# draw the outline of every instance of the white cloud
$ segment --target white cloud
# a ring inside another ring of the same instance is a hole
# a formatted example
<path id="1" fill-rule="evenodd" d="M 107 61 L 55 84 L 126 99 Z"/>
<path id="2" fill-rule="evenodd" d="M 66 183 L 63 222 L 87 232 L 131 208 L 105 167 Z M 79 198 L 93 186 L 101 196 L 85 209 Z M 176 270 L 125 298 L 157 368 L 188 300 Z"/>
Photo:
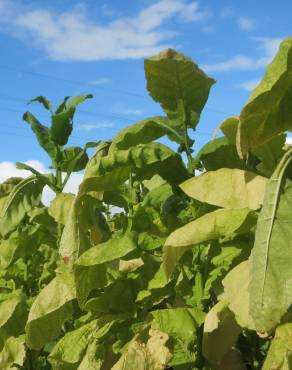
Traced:
<path id="1" fill-rule="evenodd" d="M 259 43 L 259 47 L 262 51 L 262 56 L 259 58 L 252 57 L 245 55 L 239 54 L 227 60 L 217 63 L 211 64 L 207 64 L 201 67 L 207 72 L 225 72 L 243 70 L 255 70 L 266 67 L 270 63 L 274 57 L 279 47 L 280 43 L 283 39 L 273 38 L 254 38 Z"/>
<path id="2" fill-rule="evenodd" d="M 109 78 L 103 77 L 105 78 L 100 78 L 89 82 L 91 83 L 89 84 L 97 86 L 108 84 L 112 82 L 113 81 Z"/>
<path id="3" fill-rule="evenodd" d="M 9 161 L 0 162 L 0 183 L 4 182 L 7 179 L 11 177 L 21 177 L 25 178 L 32 175 L 30 171 L 22 170 L 17 169 L 14 163 Z M 78 188 L 81 182 L 83 177 L 83 173 L 73 173 L 71 176 L 64 189 L 64 193 L 65 192 L 76 194 L 78 192 Z M 37 160 L 29 160 L 24 163 L 31 166 L 37 170 L 42 173 L 47 173 L 51 172 L 44 164 Z M 46 185 L 43 192 L 42 200 L 45 205 L 49 205 L 54 198 L 56 194 Z M 63 177 L 65 176 L 63 173 Z"/>
<path id="4" fill-rule="evenodd" d="M 256 24 L 254 20 L 252 18 L 246 17 L 239 17 L 237 21 L 239 28 L 244 31 L 250 31 L 255 29 L 256 28 Z"/>
<path id="5" fill-rule="evenodd" d="M 92 20 L 88 11 L 82 7 L 61 13 L 41 8 L 27 8 L 23 6 L 16 5 L 13 0 L 2 0 L 0 11 L 0 23 L 13 35 L 28 41 L 46 52 L 49 58 L 60 61 L 85 61 L 134 58 L 141 58 L 157 53 L 162 49 L 171 46 L 168 41 L 177 33 L 165 30 L 162 26 L 168 21 L 180 19 L 186 22 L 194 22 L 202 20 L 207 16 L 206 12 L 201 11 L 196 1 L 182 0 L 161 0 L 143 9 L 137 14 L 130 17 L 121 17 L 107 23 Z"/>
<path id="6" fill-rule="evenodd" d="M 292 145 L 292 137 L 288 137 L 287 136 L 286 141 L 285 143 L 291 145 Z"/>
<path id="7" fill-rule="evenodd" d="M 79 124 L 77 127 L 78 130 L 83 131 L 89 131 L 97 129 L 102 129 L 113 128 L 114 126 L 114 124 L 109 122 L 104 122 L 102 123 L 91 123 Z"/>
<path id="8" fill-rule="evenodd" d="M 255 79 L 257 80 L 252 80 L 243 82 L 238 85 L 238 87 L 244 90 L 249 91 L 253 91 L 259 83 L 260 81 L 260 79 Z"/>
<path id="9" fill-rule="evenodd" d="M 143 112 L 141 109 L 136 109 L 120 107 L 118 107 L 114 109 L 116 113 L 127 115 L 140 116 L 144 113 Z"/>

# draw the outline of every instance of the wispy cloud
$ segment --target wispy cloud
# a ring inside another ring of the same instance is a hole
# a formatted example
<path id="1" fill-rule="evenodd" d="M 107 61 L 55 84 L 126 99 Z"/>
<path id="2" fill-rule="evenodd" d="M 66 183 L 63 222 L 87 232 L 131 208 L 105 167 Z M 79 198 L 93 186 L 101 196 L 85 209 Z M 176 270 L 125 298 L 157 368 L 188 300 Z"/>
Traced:
<path id="1" fill-rule="evenodd" d="M 256 27 L 256 23 L 252 18 L 248 17 L 239 17 L 237 21 L 239 28 L 244 31 L 250 31 L 255 29 Z"/>
<path id="2" fill-rule="evenodd" d="M 242 70 L 255 70 L 266 67 L 272 60 L 276 53 L 282 40 L 277 38 L 266 38 L 262 37 L 253 39 L 259 43 L 259 48 L 262 52 L 262 56 L 258 58 L 246 55 L 240 54 L 234 56 L 229 59 L 217 63 L 211 64 L 207 64 L 201 67 L 207 72 L 226 72 Z"/>
<path id="3" fill-rule="evenodd" d="M 84 6 L 62 13 L 39 7 L 30 8 L 14 3 L 15 0 L 2 0 L 0 8 L 0 27 L 5 26 L 5 30 L 9 32 L 14 36 L 21 38 L 44 50 L 50 59 L 61 61 L 87 61 L 117 59 L 140 58 L 155 54 L 163 48 L 171 46 L 169 40 L 177 33 L 163 28 L 166 22 L 180 20 L 186 22 L 196 22 L 205 18 L 208 14 L 199 8 L 198 2 L 186 0 L 161 0 L 143 9 L 130 17 L 122 17 L 103 23 L 93 20 L 89 13 Z"/>
<path id="4" fill-rule="evenodd" d="M 77 127 L 78 130 L 83 131 L 90 131 L 98 129 L 103 129 L 114 128 L 115 125 L 113 123 L 107 122 L 103 122 L 101 123 L 91 123 L 79 124 Z"/>
<path id="5" fill-rule="evenodd" d="M 123 107 L 117 107 L 113 110 L 117 113 L 125 115 L 139 116 L 143 115 L 144 112 L 140 109 L 127 108 Z"/>
<path id="6" fill-rule="evenodd" d="M 110 78 L 104 77 L 105 78 L 101 78 L 88 82 L 92 85 L 99 86 L 101 85 L 105 85 L 110 83 L 113 81 Z"/>
<path id="7" fill-rule="evenodd" d="M 249 91 L 253 91 L 260 82 L 260 79 L 255 79 L 257 80 L 252 80 L 243 82 L 236 86 L 244 90 Z"/>

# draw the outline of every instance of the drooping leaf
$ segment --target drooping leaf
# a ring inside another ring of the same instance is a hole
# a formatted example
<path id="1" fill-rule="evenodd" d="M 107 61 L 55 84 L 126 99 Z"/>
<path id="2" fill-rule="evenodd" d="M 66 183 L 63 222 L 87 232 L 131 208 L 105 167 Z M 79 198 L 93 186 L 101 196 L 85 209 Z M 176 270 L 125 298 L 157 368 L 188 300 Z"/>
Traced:
<path id="1" fill-rule="evenodd" d="M 239 264 L 230 271 L 224 279 L 222 283 L 224 287 L 224 297 L 228 302 L 228 306 L 230 310 L 235 314 L 235 318 L 238 323 L 242 328 L 246 328 L 250 330 L 255 330 L 254 322 L 250 314 L 250 293 L 249 289 L 250 285 L 250 265 L 248 260 Z"/>
<path id="2" fill-rule="evenodd" d="M 291 369 L 292 363 L 292 323 L 286 323 L 288 324 L 281 325 L 277 327 L 276 331 L 267 355 L 266 359 L 262 368 L 264 370 L 269 370 L 273 369 L 282 370 L 287 370 Z"/>
<path id="3" fill-rule="evenodd" d="M 280 49 L 271 64 L 270 64 L 262 81 L 253 92 L 246 105 L 240 115 L 240 124 L 237 139 L 237 148 L 240 155 L 242 156 L 252 149 L 268 141 L 275 136 L 292 128 L 292 110 L 289 103 L 292 98 L 292 38 L 290 37 L 281 43 Z"/>
<path id="4" fill-rule="evenodd" d="M 31 127 L 40 145 L 48 154 L 52 160 L 56 160 L 55 159 L 57 155 L 57 149 L 55 144 L 51 139 L 50 132 L 49 128 L 48 128 L 40 123 L 36 118 L 36 117 L 29 112 L 26 112 L 23 116 L 23 120 L 25 120 Z"/>
<path id="5" fill-rule="evenodd" d="M 71 317 L 72 313 L 72 302 L 76 297 L 75 285 L 73 275 L 69 272 L 63 272 L 58 274 L 40 293 L 34 301 L 30 310 L 28 320 L 26 326 L 26 342 L 29 348 L 39 350 L 47 343 L 53 340 L 58 336 L 65 321 Z"/>
<path id="6" fill-rule="evenodd" d="M 8 338 L 5 342 L 5 344 L 1 352 L 0 353 L 0 368 L 4 370 L 16 370 L 22 367 L 24 363 L 26 352 L 25 354 L 25 349 L 24 340 L 23 336 L 21 336 L 17 338 L 13 337 Z M 14 366 L 14 365 L 18 365 L 19 366 Z"/>
<path id="7" fill-rule="evenodd" d="M 27 212 L 35 206 L 39 204 L 42 195 L 42 191 L 45 185 L 43 181 L 39 179 L 34 176 L 32 176 L 23 180 L 16 185 L 10 193 L 1 211 L 0 218 L 0 235 L 5 236 L 15 228 L 23 218 Z"/>
<path id="8" fill-rule="evenodd" d="M 88 161 L 88 156 L 85 150 L 80 147 L 76 146 L 72 147 L 70 147 L 63 150 L 62 153 L 62 159 L 61 170 L 65 172 L 76 172 L 80 171 L 84 169 Z"/>
<path id="9" fill-rule="evenodd" d="M 104 243 L 94 246 L 81 255 L 75 263 L 75 277 L 78 299 L 81 305 L 85 303 L 89 293 L 93 289 L 103 288 L 107 283 L 106 264 L 112 261 L 117 260 L 125 256 L 137 248 L 137 237 L 135 233 L 130 233 L 120 237 L 111 239 Z"/>
<path id="10" fill-rule="evenodd" d="M 109 150 L 112 151 L 117 149 L 124 150 L 128 149 L 136 145 L 141 144 L 145 144 L 153 141 L 160 138 L 167 132 L 167 128 L 164 127 L 166 119 L 162 117 L 157 116 L 157 117 L 148 118 L 144 120 L 122 129 L 114 138 L 111 145 Z"/>
<path id="11" fill-rule="evenodd" d="M 229 310 L 227 301 L 223 300 L 212 307 L 206 316 L 204 323 L 203 348 L 203 354 L 210 364 L 218 366 L 222 361 L 224 357 L 232 348 L 236 342 L 239 335 L 242 330 L 235 320 L 233 313 Z"/>
<path id="12" fill-rule="evenodd" d="M 255 223 L 254 213 L 249 208 L 243 208 L 241 209 L 220 209 L 209 213 L 199 218 L 176 230 L 170 234 L 165 243 L 163 250 L 163 261 L 168 278 L 172 273 L 181 256 L 189 249 L 198 244 L 217 239 L 247 232 Z"/>
<path id="13" fill-rule="evenodd" d="M 206 144 L 199 152 L 194 159 L 194 165 L 201 163 L 206 170 L 211 171 L 216 170 L 222 168 L 234 168 L 245 169 L 245 164 L 239 157 L 237 153 L 235 145 L 231 144 L 226 137 L 222 137 L 214 139 Z"/>
<path id="14" fill-rule="evenodd" d="M 68 216 L 74 200 L 74 195 L 69 193 L 59 193 L 51 203 L 48 209 L 48 213 L 49 213 L 51 217 L 53 217 L 56 222 L 65 225 L 68 219 Z"/>
<path id="15" fill-rule="evenodd" d="M 10 177 L 2 183 L 0 185 L 0 197 L 3 197 L 9 194 L 17 184 L 23 180 L 23 178 L 17 177 Z"/>
<path id="16" fill-rule="evenodd" d="M 198 122 L 202 110 L 207 100 L 211 86 L 216 82 L 207 76 L 191 59 L 171 49 L 167 49 L 158 55 L 154 57 L 145 60 L 144 65 L 147 83 L 147 88 L 150 94 L 155 101 L 159 102 L 170 120 L 170 125 L 179 131 L 183 130 L 183 122 L 186 121 L 189 128 L 195 128 Z"/>
<path id="17" fill-rule="evenodd" d="M 291 286 L 288 282 L 292 279 L 292 273 L 291 269 L 292 259 L 292 236 L 290 224 L 291 220 L 292 186 L 290 179 L 284 181 L 285 175 L 285 171 L 292 158 L 290 149 L 282 159 L 267 185 L 263 206 L 259 216 L 255 234 L 255 242 L 251 257 L 251 283 L 250 288 L 251 294 L 250 298 L 251 314 L 254 320 L 256 328 L 259 332 L 268 332 L 279 323 L 280 319 L 292 302 L 292 290 Z"/>
<path id="18" fill-rule="evenodd" d="M 51 103 L 48 99 L 43 96 L 38 96 L 35 98 L 30 100 L 28 104 L 29 104 L 33 102 L 38 102 L 42 104 L 45 109 L 51 112 L 52 112 L 53 108 Z"/>
<path id="19" fill-rule="evenodd" d="M 64 337 L 57 342 L 49 356 L 49 362 L 51 363 L 53 370 L 62 370 L 77 369 L 78 364 L 81 362 L 86 352 L 88 345 L 93 339 L 94 330 L 95 330 L 97 326 L 96 320 L 84 325 L 77 329 L 66 333 Z"/>
<path id="20" fill-rule="evenodd" d="M 226 208 L 248 208 L 256 210 L 262 206 L 267 179 L 254 173 L 238 169 L 233 169 L 223 168 L 216 171 L 210 171 L 196 177 L 191 178 L 180 185 L 181 189 L 189 196 L 203 202 Z"/>
<path id="21" fill-rule="evenodd" d="M 52 115 L 52 121 L 50 131 L 50 137 L 52 141 L 56 144 L 63 146 L 63 145 L 67 144 L 69 137 L 70 136 L 73 129 L 73 117 L 75 113 L 75 107 L 70 107 L 72 108 L 68 108 L 62 112 Z"/>

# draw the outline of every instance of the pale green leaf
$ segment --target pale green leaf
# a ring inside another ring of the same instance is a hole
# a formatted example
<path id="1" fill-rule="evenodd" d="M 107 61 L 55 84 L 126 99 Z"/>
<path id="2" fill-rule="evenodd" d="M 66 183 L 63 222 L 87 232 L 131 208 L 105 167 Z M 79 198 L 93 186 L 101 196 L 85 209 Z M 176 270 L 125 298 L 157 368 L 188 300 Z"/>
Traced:
<path id="1" fill-rule="evenodd" d="M 72 314 L 72 302 L 76 297 L 75 284 L 73 276 L 70 272 L 63 272 L 58 274 L 39 294 L 35 300 L 30 310 L 26 328 L 26 342 L 30 349 L 40 350 L 45 344 L 59 336 L 63 323 L 70 318 Z"/>
<path id="2" fill-rule="evenodd" d="M 8 338 L 5 342 L 5 344 L 1 352 L 0 353 L 0 368 L 3 370 L 16 370 L 20 368 L 23 366 L 26 354 L 24 342 L 24 338 L 22 336 L 17 338 L 13 337 Z M 19 366 L 13 366 L 14 364 Z"/>
<path id="3" fill-rule="evenodd" d="M 168 278 L 170 277 L 176 265 L 183 254 L 189 249 L 198 244 L 217 239 L 247 232 L 255 223 L 254 213 L 249 208 L 243 208 L 241 209 L 221 209 L 208 213 L 201 217 L 176 230 L 170 234 L 165 243 L 163 250 L 163 261 Z"/>
<path id="4" fill-rule="evenodd" d="M 191 178 L 180 185 L 181 189 L 189 196 L 202 202 L 204 202 L 221 207 L 228 208 L 248 208 L 256 210 L 262 205 L 264 196 L 267 179 L 254 173 L 238 169 L 233 169 L 223 168 L 216 171 L 210 171 L 196 177 Z"/>
<path id="5" fill-rule="evenodd" d="M 48 209 L 48 212 L 51 217 L 53 217 L 56 222 L 65 225 L 66 222 L 68 218 L 68 216 L 74 200 L 74 195 L 69 193 L 59 193 L 54 199 L 51 203 Z"/>

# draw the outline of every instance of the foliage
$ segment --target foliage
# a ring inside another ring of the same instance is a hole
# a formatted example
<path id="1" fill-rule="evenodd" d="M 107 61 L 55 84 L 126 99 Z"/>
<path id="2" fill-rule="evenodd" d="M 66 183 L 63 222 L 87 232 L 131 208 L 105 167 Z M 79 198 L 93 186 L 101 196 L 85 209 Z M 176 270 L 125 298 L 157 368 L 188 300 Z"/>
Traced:
<path id="1" fill-rule="evenodd" d="M 291 129 L 292 53 L 292 37 L 283 42 L 277 55 L 239 116 L 229 118 L 220 125 L 222 136 L 211 140 L 194 156 L 194 133 L 214 82 L 189 59 L 171 49 L 145 61 L 148 94 L 164 109 L 165 116 L 151 117 L 123 129 L 110 141 L 89 142 L 84 148 L 72 146 L 66 147 L 73 129 L 73 120 L 77 106 L 93 96 L 85 95 L 64 99 L 55 110 L 45 97 L 39 96 L 31 101 L 40 103 L 51 115 L 51 127 L 43 124 L 29 111 L 23 117 L 50 158 L 53 173 L 42 174 L 26 164 L 18 163 L 19 168 L 29 170 L 32 174 L 28 179 L 10 178 L 0 185 L 0 369 L 55 370 L 135 370 L 140 369 L 211 370 L 288 369 L 292 367 L 291 316 L 292 291 L 291 176 L 292 149 L 285 144 L 286 129 Z M 77 194 L 65 194 L 63 190 L 72 172 L 84 170 L 84 177 Z M 42 203 L 41 198 L 44 186 L 49 186 L 57 195 L 48 208 Z M 165 136 L 172 142 L 172 148 L 156 141 Z M 90 160 L 87 153 L 89 148 L 96 148 Z"/>

